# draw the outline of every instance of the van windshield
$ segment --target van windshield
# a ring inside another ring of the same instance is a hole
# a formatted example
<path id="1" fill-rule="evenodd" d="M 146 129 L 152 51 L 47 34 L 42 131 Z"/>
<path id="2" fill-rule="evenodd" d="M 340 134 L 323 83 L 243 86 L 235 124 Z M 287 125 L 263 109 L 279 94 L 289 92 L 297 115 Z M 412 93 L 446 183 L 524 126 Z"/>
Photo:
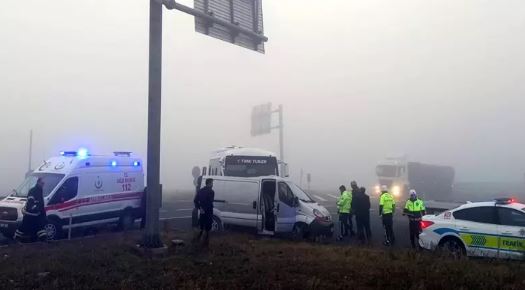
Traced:
<path id="1" fill-rule="evenodd" d="M 43 193 L 44 197 L 48 196 L 62 179 L 66 176 L 62 174 L 44 173 L 34 173 L 26 177 L 26 178 L 18 188 L 14 190 L 13 194 L 10 196 L 19 197 L 27 197 L 29 190 L 35 186 L 38 178 L 42 178 L 44 182 Z"/>
<path id="2" fill-rule="evenodd" d="M 306 192 L 292 182 L 287 182 L 287 183 L 294 193 L 298 199 L 304 202 L 311 203 L 315 202 Z"/>

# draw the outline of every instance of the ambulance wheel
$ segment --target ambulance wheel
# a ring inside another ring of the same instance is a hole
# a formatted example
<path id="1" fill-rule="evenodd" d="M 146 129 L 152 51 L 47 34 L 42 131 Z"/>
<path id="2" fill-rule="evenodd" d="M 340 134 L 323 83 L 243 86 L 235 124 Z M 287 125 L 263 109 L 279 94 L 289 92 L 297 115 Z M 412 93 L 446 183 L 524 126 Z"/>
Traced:
<path id="1" fill-rule="evenodd" d="M 211 228 L 211 231 L 214 232 L 220 232 L 224 230 L 224 229 L 223 225 L 221 221 L 218 217 L 214 216 L 213 217 Z"/>
<path id="2" fill-rule="evenodd" d="M 440 242 L 439 247 L 440 251 L 446 254 L 455 259 L 458 259 L 465 256 L 466 252 L 465 248 L 458 238 L 453 237 L 449 237 Z"/>
<path id="3" fill-rule="evenodd" d="M 132 229 L 134 224 L 135 220 L 134 216 L 131 210 L 125 210 L 122 214 L 119 221 L 119 229 L 125 231 Z"/>
<path id="4" fill-rule="evenodd" d="M 63 232 L 61 223 L 57 220 L 52 218 L 48 220 L 48 221 L 44 227 L 47 233 L 47 239 L 50 240 L 59 240 L 62 236 Z"/>

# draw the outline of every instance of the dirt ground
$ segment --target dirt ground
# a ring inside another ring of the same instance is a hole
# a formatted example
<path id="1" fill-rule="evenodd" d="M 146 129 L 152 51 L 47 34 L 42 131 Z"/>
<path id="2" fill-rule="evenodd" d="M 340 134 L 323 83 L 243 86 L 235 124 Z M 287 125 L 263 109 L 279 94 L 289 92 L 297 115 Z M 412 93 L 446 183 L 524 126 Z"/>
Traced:
<path id="1" fill-rule="evenodd" d="M 1 268 L 0 273 L 0 289 L 7 289 L 441 289 L 525 289 L 525 263 L 519 262 L 463 259 L 458 261 L 431 254 L 400 250 L 391 251 L 383 249 L 352 246 L 313 244 L 309 243 L 257 238 L 252 235 L 226 233 L 212 238 L 209 250 L 203 251 L 191 244 L 191 233 L 165 233 L 163 238 L 170 248 L 164 256 L 152 258 L 140 254 L 136 245 L 141 233 L 119 233 L 85 239 L 46 244 L 14 245 L 0 249 Z M 170 246 L 172 238 L 182 238 L 186 246 Z"/>

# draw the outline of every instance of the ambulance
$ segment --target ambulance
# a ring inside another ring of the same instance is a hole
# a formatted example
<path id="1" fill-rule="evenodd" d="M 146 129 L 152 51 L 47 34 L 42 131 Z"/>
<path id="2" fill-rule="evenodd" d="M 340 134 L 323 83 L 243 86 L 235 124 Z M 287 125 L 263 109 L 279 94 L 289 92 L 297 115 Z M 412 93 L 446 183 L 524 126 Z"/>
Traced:
<path id="1" fill-rule="evenodd" d="M 9 195 L 0 201 L 0 231 L 4 236 L 11 237 L 22 221 L 22 209 L 25 205 L 29 190 L 34 187 L 39 177 L 44 181 L 43 194 L 47 219 L 46 229 L 49 239 L 60 239 L 66 230 L 81 227 L 89 227 L 113 223 L 124 229 L 132 227 L 136 219 L 140 217 L 142 212 L 141 201 L 145 187 L 142 160 L 136 157 L 130 152 L 115 152 L 109 156 L 102 156 L 92 155 L 84 148 L 77 151 L 69 151 L 61 152 L 60 156 L 50 158 L 29 174 L 21 184 Z"/>

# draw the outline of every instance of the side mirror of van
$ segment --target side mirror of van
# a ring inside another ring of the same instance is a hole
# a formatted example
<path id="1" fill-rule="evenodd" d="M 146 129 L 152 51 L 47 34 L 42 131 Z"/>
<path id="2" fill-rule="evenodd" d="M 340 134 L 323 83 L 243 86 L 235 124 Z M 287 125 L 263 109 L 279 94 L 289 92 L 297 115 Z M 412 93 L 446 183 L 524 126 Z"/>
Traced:
<path id="1" fill-rule="evenodd" d="M 299 205 L 299 200 L 297 196 L 295 196 L 294 199 L 294 207 L 298 207 Z"/>

